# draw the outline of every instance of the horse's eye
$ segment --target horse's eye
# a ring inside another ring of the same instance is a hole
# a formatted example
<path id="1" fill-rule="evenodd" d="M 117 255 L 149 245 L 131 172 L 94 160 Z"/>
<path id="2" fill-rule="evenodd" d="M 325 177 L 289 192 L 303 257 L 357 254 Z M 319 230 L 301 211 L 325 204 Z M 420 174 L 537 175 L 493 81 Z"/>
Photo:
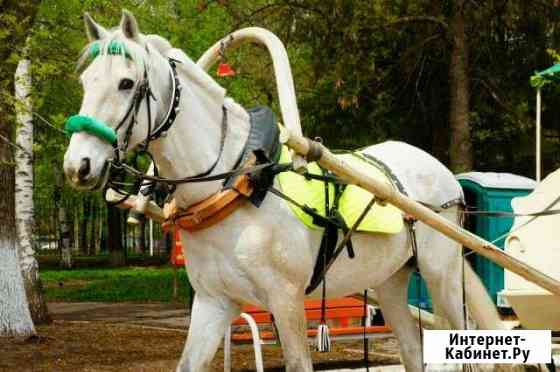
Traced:
<path id="1" fill-rule="evenodd" d="M 119 90 L 127 90 L 131 89 L 134 85 L 134 81 L 130 79 L 126 78 L 125 78 L 121 80 L 119 84 Z"/>

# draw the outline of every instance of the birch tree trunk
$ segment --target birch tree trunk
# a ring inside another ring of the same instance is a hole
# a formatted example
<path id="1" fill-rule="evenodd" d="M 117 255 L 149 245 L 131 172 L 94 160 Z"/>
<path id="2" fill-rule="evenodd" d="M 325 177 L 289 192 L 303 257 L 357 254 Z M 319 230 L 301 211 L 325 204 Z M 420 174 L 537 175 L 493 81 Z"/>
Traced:
<path id="1" fill-rule="evenodd" d="M 35 334 L 34 326 L 31 318 L 16 249 L 15 196 L 15 172 L 10 145 L 5 141 L 0 141 L 0 336 L 26 336 Z M 15 47 L 23 44 L 32 24 L 40 2 L 39 0 L 31 0 L 29 1 L 4 1 L 1 6 L 2 14 L 18 20 L 18 27 L 3 27 L 3 41 L 0 45 L 0 60 L 2 64 L 0 71 L 0 81 L 5 82 L 7 86 L 12 87 L 16 66 L 9 61 Z M 0 136 L 11 140 L 14 126 L 11 120 L 13 112 L 13 100 L 1 99 L 0 104 Z"/>
<path id="2" fill-rule="evenodd" d="M 0 194 L 0 239 L 0 336 L 28 336 L 35 333 L 25 292 L 23 280 L 16 252 L 16 236 L 14 202 L 14 171 L 8 146 L 0 142 Z M 0 125 L 0 134 L 9 135 L 9 124 L 3 121 Z"/>
<path id="3" fill-rule="evenodd" d="M 15 106 L 17 122 L 16 133 L 15 164 L 16 168 L 15 177 L 15 213 L 18 255 L 31 315 L 35 324 L 46 323 L 50 321 L 46 304 L 43 294 L 43 290 L 38 270 L 38 264 L 34 255 L 33 244 L 34 207 L 33 200 L 33 120 L 32 116 L 30 60 L 25 56 L 19 62 L 14 76 L 15 96 Z"/>
<path id="4" fill-rule="evenodd" d="M 15 177 L 14 166 L 9 145 L 5 141 L 0 141 L 0 336 L 28 336 L 36 333 L 31 317 L 16 251 L 15 202 Z M 0 106 L 0 133 L 3 137 L 10 138 L 12 125 L 7 121 L 5 113 Z"/>

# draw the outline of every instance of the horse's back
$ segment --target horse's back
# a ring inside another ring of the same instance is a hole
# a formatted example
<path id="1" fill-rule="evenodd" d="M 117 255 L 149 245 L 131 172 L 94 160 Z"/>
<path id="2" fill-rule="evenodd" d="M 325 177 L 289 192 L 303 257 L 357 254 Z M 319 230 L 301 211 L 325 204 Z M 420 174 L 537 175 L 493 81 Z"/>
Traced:
<path id="1" fill-rule="evenodd" d="M 438 160 L 428 153 L 418 148 L 403 142 L 393 141 L 389 141 L 374 145 L 364 149 L 363 152 L 376 158 L 385 164 L 402 184 L 406 192 L 411 198 L 438 206 L 451 200 L 457 199 L 463 195 L 462 190 L 451 171 Z"/>

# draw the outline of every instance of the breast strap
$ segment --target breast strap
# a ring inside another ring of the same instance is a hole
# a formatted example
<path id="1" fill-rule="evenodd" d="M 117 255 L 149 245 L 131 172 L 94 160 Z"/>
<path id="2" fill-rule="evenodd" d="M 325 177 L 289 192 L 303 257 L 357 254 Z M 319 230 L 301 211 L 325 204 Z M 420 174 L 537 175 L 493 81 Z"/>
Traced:
<path id="1" fill-rule="evenodd" d="M 244 175 L 237 178 L 231 187 L 222 190 L 212 195 L 208 198 L 185 209 L 178 208 L 175 199 L 172 199 L 170 203 L 166 203 L 164 207 L 164 214 L 166 221 L 163 225 L 164 231 L 168 231 L 173 226 L 189 231 L 196 231 L 204 229 L 214 225 L 222 221 L 236 210 L 253 192 L 253 188 L 248 175 Z"/>

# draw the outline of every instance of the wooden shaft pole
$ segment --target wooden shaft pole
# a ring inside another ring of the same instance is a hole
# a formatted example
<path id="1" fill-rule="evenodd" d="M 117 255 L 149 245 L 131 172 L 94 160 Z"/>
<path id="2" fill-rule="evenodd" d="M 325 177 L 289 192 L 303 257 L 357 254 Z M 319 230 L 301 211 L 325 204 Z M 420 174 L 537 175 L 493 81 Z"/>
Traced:
<path id="1" fill-rule="evenodd" d="M 379 181 L 366 173 L 340 160 L 321 144 L 300 136 L 291 134 L 287 129 L 282 128 L 281 142 L 300 154 L 306 156 L 310 153 L 318 154 L 318 163 L 325 168 L 335 173 L 344 180 L 371 192 L 380 198 L 390 203 L 447 236 L 503 267 L 555 294 L 560 296 L 560 283 L 551 277 L 535 269 L 523 262 L 509 255 L 491 243 L 465 230 L 426 207 L 402 194 L 387 181 Z"/>
<path id="2" fill-rule="evenodd" d="M 148 201 L 144 207 L 144 214 L 149 218 L 157 222 L 162 223 L 166 220 L 162 209 L 158 205 L 151 201 Z M 116 206 L 121 209 L 130 209 L 135 208 L 137 200 L 137 196 L 132 195 L 124 201 Z M 116 202 L 126 196 L 122 194 L 113 189 L 108 189 L 105 197 L 108 202 Z"/>

